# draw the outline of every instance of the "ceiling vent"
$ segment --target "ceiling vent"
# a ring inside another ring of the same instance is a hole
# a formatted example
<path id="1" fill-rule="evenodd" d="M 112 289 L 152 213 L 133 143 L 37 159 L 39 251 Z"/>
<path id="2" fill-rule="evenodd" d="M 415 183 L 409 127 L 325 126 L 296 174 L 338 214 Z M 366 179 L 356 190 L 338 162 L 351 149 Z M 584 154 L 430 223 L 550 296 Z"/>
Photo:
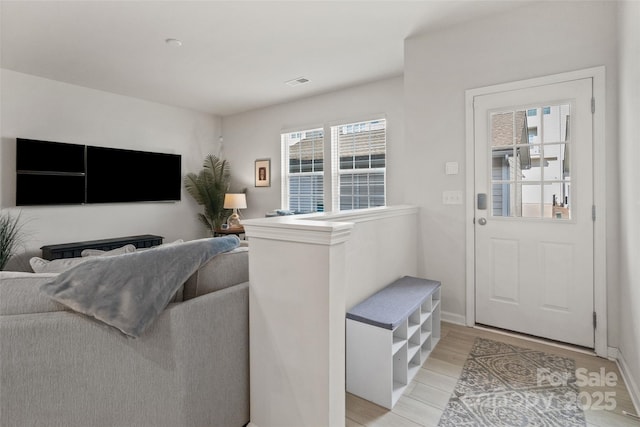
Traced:
<path id="1" fill-rule="evenodd" d="M 166 44 L 173 47 L 178 47 L 182 46 L 182 41 L 178 39 L 172 38 L 167 38 L 165 41 Z"/>
<path id="2" fill-rule="evenodd" d="M 299 77 L 299 78 L 294 79 L 284 82 L 288 85 L 292 87 L 307 83 L 309 82 L 309 79 L 303 77 Z"/>

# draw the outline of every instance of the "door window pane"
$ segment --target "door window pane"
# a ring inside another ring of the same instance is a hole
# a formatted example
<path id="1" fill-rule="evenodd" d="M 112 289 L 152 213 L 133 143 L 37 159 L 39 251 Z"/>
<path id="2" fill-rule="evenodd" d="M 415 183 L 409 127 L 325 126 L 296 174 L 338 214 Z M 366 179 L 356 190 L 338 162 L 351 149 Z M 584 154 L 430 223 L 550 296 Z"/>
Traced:
<path id="1" fill-rule="evenodd" d="M 521 210 L 522 214 L 521 216 L 525 218 L 540 218 L 542 215 L 541 203 L 542 197 L 541 185 L 538 183 L 527 183 L 522 186 L 522 206 Z"/>
<path id="2" fill-rule="evenodd" d="M 491 115 L 491 147 L 501 147 L 513 145 L 514 141 L 514 112 L 507 112 L 505 113 L 495 113 Z"/>
<path id="3" fill-rule="evenodd" d="M 544 217 L 552 219 L 571 219 L 570 196 L 570 183 L 566 182 L 556 182 L 554 183 L 547 183 L 544 187 Z"/>
<path id="4" fill-rule="evenodd" d="M 556 105 L 545 107 L 549 113 L 547 114 L 543 114 L 543 143 L 554 143 L 568 141 L 569 129 L 568 125 L 570 114 L 570 105 L 565 104 L 563 105 Z"/>
<path id="5" fill-rule="evenodd" d="M 521 187 L 513 183 L 502 182 L 504 183 L 494 183 L 492 186 L 492 215 L 500 217 L 517 217 L 521 216 Z"/>
<path id="6" fill-rule="evenodd" d="M 569 151 L 569 147 L 568 144 L 549 144 L 544 146 L 544 159 L 541 164 L 542 173 L 543 173 L 542 179 L 546 181 L 562 180 L 568 178 L 569 166 L 567 155 Z"/>
<path id="7" fill-rule="evenodd" d="M 571 152 L 570 129 L 570 104 L 558 104 L 556 105 L 532 105 L 522 109 L 506 112 L 502 111 L 490 115 L 492 152 L 490 178 L 492 184 L 491 201 L 491 212 L 493 216 L 554 219 L 570 219 Z"/>
<path id="8" fill-rule="evenodd" d="M 517 111 L 494 113 L 491 116 L 491 147 L 502 147 L 511 146 L 515 144 L 528 144 L 530 139 L 527 116 L 528 112 L 524 110 Z"/>
<path id="9" fill-rule="evenodd" d="M 513 149 L 501 149 L 492 151 L 492 180 L 506 180 L 515 179 L 514 171 L 515 164 L 514 160 Z"/>

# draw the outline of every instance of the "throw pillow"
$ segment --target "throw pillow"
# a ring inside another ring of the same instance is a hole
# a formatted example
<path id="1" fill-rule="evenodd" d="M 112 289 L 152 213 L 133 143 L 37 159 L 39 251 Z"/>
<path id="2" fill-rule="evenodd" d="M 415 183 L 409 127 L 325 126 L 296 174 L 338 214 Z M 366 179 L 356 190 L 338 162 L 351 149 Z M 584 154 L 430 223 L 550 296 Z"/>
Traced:
<path id="1" fill-rule="evenodd" d="M 136 247 L 132 244 L 130 244 L 108 251 L 101 250 L 95 249 L 84 249 L 81 253 L 81 257 L 94 256 L 112 256 L 117 255 L 134 252 L 136 251 Z"/>
<path id="2" fill-rule="evenodd" d="M 90 257 L 68 258 L 64 259 L 48 260 L 38 257 L 32 257 L 29 262 L 34 273 L 60 273 L 65 271 L 92 258 Z"/>

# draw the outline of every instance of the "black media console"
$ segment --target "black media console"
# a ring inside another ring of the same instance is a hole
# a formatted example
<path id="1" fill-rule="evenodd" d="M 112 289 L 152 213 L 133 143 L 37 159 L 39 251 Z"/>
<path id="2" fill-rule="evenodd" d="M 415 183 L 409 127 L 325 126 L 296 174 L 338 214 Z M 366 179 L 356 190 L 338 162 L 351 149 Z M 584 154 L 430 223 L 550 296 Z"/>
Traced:
<path id="1" fill-rule="evenodd" d="M 146 235 L 128 236 L 124 237 L 108 239 L 78 242 L 50 245 L 46 245 L 41 247 L 43 258 L 49 260 L 64 258 L 80 257 L 83 249 L 95 249 L 107 251 L 121 247 L 125 245 L 132 244 L 138 248 L 148 248 L 162 244 L 163 240 L 162 236 L 146 234 Z"/>

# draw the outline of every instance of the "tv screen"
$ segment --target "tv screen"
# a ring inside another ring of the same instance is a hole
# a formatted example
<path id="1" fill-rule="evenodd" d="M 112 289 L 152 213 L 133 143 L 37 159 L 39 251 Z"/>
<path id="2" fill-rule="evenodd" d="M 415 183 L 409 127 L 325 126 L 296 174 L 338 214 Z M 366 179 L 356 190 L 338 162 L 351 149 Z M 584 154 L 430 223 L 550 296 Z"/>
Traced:
<path id="1" fill-rule="evenodd" d="M 87 146 L 87 172 L 86 176 L 87 190 L 87 203 L 133 202 L 138 201 L 180 201 L 181 185 L 181 155 Z"/>
<path id="2" fill-rule="evenodd" d="M 16 184 L 16 206 L 39 205 L 76 204 L 85 202 L 85 145 L 52 142 L 18 138 L 16 148 L 16 167 L 17 171 Z"/>
<path id="3" fill-rule="evenodd" d="M 154 201 L 179 201 L 182 183 L 180 155 L 109 148 L 17 138 L 16 155 L 16 206 L 41 205 Z"/>
<path id="4" fill-rule="evenodd" d="M 17 174 L 16 206 L 45 205 L 82 204 L 85 200 L 85 179 L 83 175 L 79 176 L 67 175 L 49 175 L 49 176 L 33 174 Z"/>
<path id="5" fill-rule="evenodd" d="M 19 173 L 37 172 L 68 173 L 85 173 L 85 145 L 53 142 L 18 138 L 16 148 L 16 168 Z"/>

